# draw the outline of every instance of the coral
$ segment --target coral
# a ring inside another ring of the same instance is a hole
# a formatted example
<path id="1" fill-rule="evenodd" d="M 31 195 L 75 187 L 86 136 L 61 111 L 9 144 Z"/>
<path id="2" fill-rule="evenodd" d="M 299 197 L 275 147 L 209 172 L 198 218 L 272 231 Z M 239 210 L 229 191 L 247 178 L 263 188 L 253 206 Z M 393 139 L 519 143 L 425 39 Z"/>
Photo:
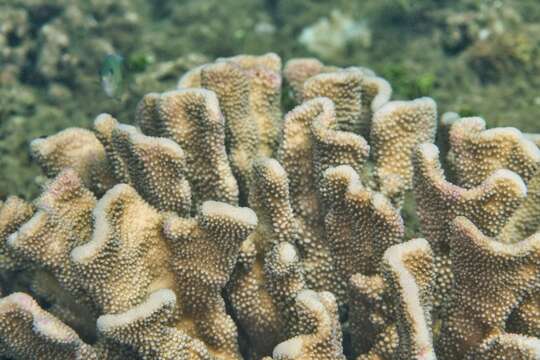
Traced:
<path id="1" fill-rule="evenodd" d="M 454 228 L 450 256 L 454 282 L 451 292 L 448 314 L 444 322 L 439 340 L 441 352 L 449 354 L 448 358 L 459 358 L 458 354 L 473 353 L 478 350 L 474 348 L 475 342 L 488 334 L 499 334 L 504 332 L 505 322 L 513 308 L 528 294 L 535 290 L 540 272 L 540 236 L 534 235 L 516 244 L 502 244 L 486 236 L 468 219 L 458 216 L 453 222 Z"/>
<path id="2" fill-rule="evenodd" d="M 437 105 L 433 99 L 391 100 L 391 85 L 372 71 L 362 67 L 336 68 L 313 59 L 292 59 L 283 66 L 276 53 L 257 56 L 239 55 L 196 67 L 182 76 L 175 90 L 144 95 L 136 108 L 136 126 L 123 124 L 107 113 L 96 117 L 92 131 L 74 127 L 30 143 L 32 154 L 47 176 L 42 195 L 31 204 L 12 196 L 0 205 L 0 319 L 0 355 L 10 358 L 145 359 L 331 359 L 456 359 L 537 358 L 539 338 L 540 231 L 538 201 L 540 178 L 540 149 L 519 130 L 506 128 L 486 129 L 484 120 L 447 113 L 441 118 L 441 151 L 435 143 L 438 124 Z M 282 116 L 282 73 L 298 105 Z M 417 219 L 421 229 L 408 229 L 410 219 Z"/>
<path id="3" fill-rule="evenodd" d="M 42 310 L 32 297 L 23 293 L 14 293 L 0 300 L 0 318 L 2 339 L 0 343 L 0 351 L 7 356 L 18 358 L 82 359 L 98 359 L 94 349 L 82 341 L 72 329 L 53 316 Z"/>
<path id="4" fill-rule="evenodd" d="M 299 335 L 277 345 L 273 352 L 273 359 L 278 360 L 288 360 L 293 359 L 304 360 L 316 358 L 320 359 L 337 360 L 346 359 L 342 353 L 342 336 L 338 318 L 338 311 L 336 302 L 334 296 L 328 292 L 317 293 L 310 290 L 304 290 L 297 295 L 295 305 L 298 314 L 305 329 L 300 331 L 303 335 Z"/>
<path id="5" fill-rule="evenodd" d="M 480 118 L 463 118 L 453 123 L 449 135 L 450 146 L 452 150 L 448 156 L 459 184 L 466 187 L 477 185 L 497 168 L 504 168 L 513 171 L 527 182 L 537 169 L 537 165 L 540 160 L 540 153 L 535 145 L 531 141 L 527 141 L 521 133 L 516 128 L 498 128 L 485 130 L 485 122 Z"/>
<path id="6" fill-rule="evenodd" d="M 20 227 L 24 223 L 30 219 L 34 213 L 34 206 L 15 196 L 11 196 L 2 203 L 0 209 L 0 237 L 1 241 L 0 250 L 0 267 L 3 271 L 16 269 L 23 265 L 13 255 L 5 245 L 8 237 Z"/>

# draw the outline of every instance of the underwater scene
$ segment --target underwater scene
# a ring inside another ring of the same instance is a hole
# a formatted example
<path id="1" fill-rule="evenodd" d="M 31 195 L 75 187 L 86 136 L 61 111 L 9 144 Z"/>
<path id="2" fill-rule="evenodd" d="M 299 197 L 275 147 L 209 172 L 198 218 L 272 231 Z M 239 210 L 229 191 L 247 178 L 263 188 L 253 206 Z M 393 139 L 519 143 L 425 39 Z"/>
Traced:
<path id="1" fill-rule="evenodd" d="M 540 360 L 540 0 L 523 0 L 0 0 L 0 360 L 462 360 Z"/>

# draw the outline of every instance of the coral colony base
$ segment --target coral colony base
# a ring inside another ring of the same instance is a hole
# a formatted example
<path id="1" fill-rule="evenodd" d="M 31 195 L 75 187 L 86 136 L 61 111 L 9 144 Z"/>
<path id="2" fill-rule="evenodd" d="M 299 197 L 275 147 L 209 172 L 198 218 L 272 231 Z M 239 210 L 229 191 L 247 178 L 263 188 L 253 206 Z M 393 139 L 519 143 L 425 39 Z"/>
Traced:
<path id="1" fill-rule="evenodd" d="M 438 124 L 436 104 L 431 98 L 392 102 L 390 85 L 367 68 L 354 67 L 343 69 L 327 66 L 314 59 L 292 59 L 281 69 L 281 59 L 275 54 L 226 58 L 191 70 L 181 78 L 176 90 L 145 95 L 136 111 L 137 127 L 123 125 L 107 114 L 98 115 L 92 131 L 74 127 L 31 143 L 31 152 L 50 180 L 41 196 L 32 204 L 10 196 L 0 209 L 0 292 L 0 353 L 4 359 L 359 359 L 540 359 L 540 150 L 515 128 L 486 129 L 482 118 L 444 114 Z M 282 73 L 298 106 L 282 117 Z M 416 219 L 421 227 L 411 232 L 424 238 L 411 238 L 407 235 Z"/>

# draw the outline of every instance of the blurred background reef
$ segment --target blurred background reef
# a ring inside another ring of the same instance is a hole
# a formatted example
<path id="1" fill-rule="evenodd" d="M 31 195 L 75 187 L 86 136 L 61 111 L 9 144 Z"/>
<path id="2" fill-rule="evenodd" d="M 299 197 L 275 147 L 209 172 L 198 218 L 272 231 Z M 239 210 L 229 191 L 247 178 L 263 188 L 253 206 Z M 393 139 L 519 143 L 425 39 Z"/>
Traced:
<path id="1" fill-rule="evenodd" d="M 373 0 L 358 1 L 342 0 L 327 1 L 307 0 L 155 0 L 0 0 L 0 199 L 12 193 L 31 199 L 38 194 L 43 179 L 29 157 L 28 144 L 30 140 L 73 126 L 89 127 L 95 116 L 107 111 L 123 122 L 132 122 L 135 105 L 142 95 L 151 91 L 163 91 L 174 87 L 179 75 L 189 68 L 217 57 L 244 53 L 259 54 L 272 51 L 284 58 L 314 56 L 327 63 L 341 66 L 358 65 L 370 67 L 392 84 L 396 98 L 410 99 L 424 95 L 432 96 L 439 104 L 439 112 L 454 111 L 463 116 L 480 115 L 492 126 L 515 126 L 525 132 L 540 133 L 540 29 L 540 2 L 529 0 Z M 124 72 L 117 96 L 111 97 L 103 90 L 99 73 L 105 56 L 112 53 L 122 55 Z"/>

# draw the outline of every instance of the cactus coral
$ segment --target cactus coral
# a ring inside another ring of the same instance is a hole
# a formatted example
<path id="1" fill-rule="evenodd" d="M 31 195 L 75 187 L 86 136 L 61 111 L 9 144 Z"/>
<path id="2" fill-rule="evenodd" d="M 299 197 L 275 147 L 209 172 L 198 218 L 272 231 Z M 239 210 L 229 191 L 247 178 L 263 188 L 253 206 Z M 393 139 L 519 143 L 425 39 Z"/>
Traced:
<path id="1" fill-rule="evenodd" d="M 0 355 L 16 359 L 281 359 L 507 359 L 537 359 L 539 352 L 540 225 L 538 221 L 540 149 L 516 129 L 486 129 L 481 118 L 461 118 L 456 114 L 443 116 L 440 151 L 436 142 L 437 108 L 433 99 L 391 100 L 391 86 L 368 69 L 357 67 L 343 69 L 327 66 L 314 59 L 293 59 L 283 67 L 277 54 L 221 58 L 183 74 L 177 90 L 145 95 L 136 110 L 137 127 L 123 125 L 107 113 L 96 117 L 93 131 L 73 128 L 30 144 L 34 157 L 50 178 L 42 195 L 32 205 L 12 196 L 0 207 L 0 292 Z M 283 116 L 280 103 L 282 72 L 298 105 Z M 419 218 L 421 230 L 410 240 L 405 230 L 411 217 Z M 406 210 L 412 201 L 416 211 Z"/>

